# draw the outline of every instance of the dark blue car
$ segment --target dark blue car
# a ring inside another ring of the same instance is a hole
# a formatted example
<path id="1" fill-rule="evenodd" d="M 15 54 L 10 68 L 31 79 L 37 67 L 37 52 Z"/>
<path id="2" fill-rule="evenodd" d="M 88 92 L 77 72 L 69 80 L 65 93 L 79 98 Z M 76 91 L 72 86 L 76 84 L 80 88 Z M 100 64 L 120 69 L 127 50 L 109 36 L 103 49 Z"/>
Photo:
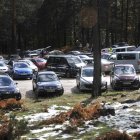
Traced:
<path id="1" fill-rule="evenodd" d="M 33 73 L 33 71 L 26 63 L 22 62 L 14 62 L 13 67 L 11 73 L 11 75 L 13 79 L 28 79 L 26 78 L 32 79 Z"/>
<path id="2" fill-rule="evenodd" d="M 17 86 L 17 85 L 9 75 L 3 74 L 4 75 L 0 75 L 0 99 L 15 98 L 16 100 L 20 100 L 21 98 L 21 94 L 18 87 Z"/>

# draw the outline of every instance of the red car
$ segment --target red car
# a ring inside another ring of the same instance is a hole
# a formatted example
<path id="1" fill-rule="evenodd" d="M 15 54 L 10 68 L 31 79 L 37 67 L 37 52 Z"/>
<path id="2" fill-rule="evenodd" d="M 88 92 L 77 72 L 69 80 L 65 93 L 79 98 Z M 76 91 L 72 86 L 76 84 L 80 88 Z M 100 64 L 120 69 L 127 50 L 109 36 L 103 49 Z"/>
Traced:
<path id="1" fill-rule="evenodd" d="M 46 65 L 46 61 L 47 62 L 45 59 L 41 58 L 31 58 L 33 59 L 29 59 L 39 68 L 37 69 L 41 70 L 45 69 Z"/>

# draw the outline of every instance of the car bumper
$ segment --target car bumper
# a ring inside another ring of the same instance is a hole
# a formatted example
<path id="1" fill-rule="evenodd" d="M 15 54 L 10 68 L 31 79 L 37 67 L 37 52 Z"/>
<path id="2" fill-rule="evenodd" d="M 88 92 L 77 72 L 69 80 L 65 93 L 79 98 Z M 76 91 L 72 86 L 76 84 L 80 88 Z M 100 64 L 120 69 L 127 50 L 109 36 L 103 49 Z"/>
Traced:
<path id="1" fill-rule="evenodd" d="M 139 88 L 140 86 L 140 85 L 139 81 L 116 81 L 115 86 L 117 88 L 131 88 L 129 89 L 134 88 Z"/>
<path id="2" fill-rule="evenodd" d="M 93 84 L 83 84 L 81 85 L 80 86 L 80 90 L 85 90 L 92 91 L 93 89 Z M 105 82 L 106 83 L 102 83 L 101 86 L 101 90 L 105 90 L 103 91 L 107 90 L 107 83 Z"/>
<path id="3" fill-rule="evenodd" d="M 0 94 L 0 99 L 4 99 L 13 98 L 20 100 L 21 98 L 21 93 L 7 92 L 3 92 L 1 93 Z"/>
<path id="4" fill-rule="evenodd" d="M 65 89 L 47 89 L 49 90 L 43 89 L 38 89 L 36 90 L 38 94 L 45 94 L 43 95 L 48 94 L 50 95 L 55 94 L 59 94 L 57 95 L 63 94 L 64 90 Z"/>
<path id="5" fill-rule="evenodd" d="M 13 74 L 13 78 L 18 79 L 23 79 L 30 78 L 31 79 L 33 75 L 31 74 L 22 75 L 20 74 Z"/>

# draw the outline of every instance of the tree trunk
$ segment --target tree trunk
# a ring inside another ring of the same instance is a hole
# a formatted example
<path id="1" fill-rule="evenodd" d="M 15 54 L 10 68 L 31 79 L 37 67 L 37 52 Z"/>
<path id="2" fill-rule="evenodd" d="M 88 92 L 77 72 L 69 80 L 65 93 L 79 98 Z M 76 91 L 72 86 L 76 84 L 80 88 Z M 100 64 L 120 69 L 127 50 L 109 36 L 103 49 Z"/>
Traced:
<path id="1" fill-rule="evenodd" d="M 95 8 L 97 12 L 97 21 L 95 27 L 94 25 L 93 34 L 93 45 L 94 49 L 93 47 L 94 64 L 94 73 L 93 88 L 92 97 L 93 97 L 97 98 L 96 97 L 101 95 L 101 53 L 100 42 L 100 38 L 99 23 L 100 23 L 99 20 L 99 4 L 100 4 L 98 0 L 96 0 L 95 6 L 97 7 Z"/>
<path id="2" fill-rule="evenodd" d="M 17 49 L 16 38 L 16 8 L 15 4 L 16 6 L 15 2 L 16 4 L 15 0 L 12 0 L 12 46 L 10 54 L 11 52 L 16 53 Z"/>

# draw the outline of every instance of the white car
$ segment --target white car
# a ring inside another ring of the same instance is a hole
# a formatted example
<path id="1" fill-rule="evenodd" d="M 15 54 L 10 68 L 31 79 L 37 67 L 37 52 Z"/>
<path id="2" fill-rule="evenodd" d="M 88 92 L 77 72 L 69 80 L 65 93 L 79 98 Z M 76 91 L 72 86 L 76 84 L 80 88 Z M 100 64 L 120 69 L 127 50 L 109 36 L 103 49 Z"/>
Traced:
<path id="1" fill-rule="evenodd" d="M 94 80 L 93 76 L 94 70 L 93 66 L 85 66 L 84 68 L 83 66 L 77 75 L 76 78 L 76 82 L 77 86 L 80 91 L 84 91 L 88 90 L 92 91 L 93 87 L 93 80 Z M 107 90 L 107 83 L 104 79 L 103 81 L 103 75 L 102 75 L 101 90 L 103 91 Z"/>
<path id="2" fill-rule="evenodd" d="M 7 73 L 8 73 L 9 69 L 7 65 L 3 62 L 0 62 L 0 72 L 4 73 L 2 72 Z"/>
<path id="3" fill-rule="evenodd" d="M 19 62 L 23 62 L 27 63 L 29 67 L 34 71 L 32 72 L 38 72 L 38 68 L 32 61 L 27 59 L 22 59 L 24 60 L 19 60 Z"/>

